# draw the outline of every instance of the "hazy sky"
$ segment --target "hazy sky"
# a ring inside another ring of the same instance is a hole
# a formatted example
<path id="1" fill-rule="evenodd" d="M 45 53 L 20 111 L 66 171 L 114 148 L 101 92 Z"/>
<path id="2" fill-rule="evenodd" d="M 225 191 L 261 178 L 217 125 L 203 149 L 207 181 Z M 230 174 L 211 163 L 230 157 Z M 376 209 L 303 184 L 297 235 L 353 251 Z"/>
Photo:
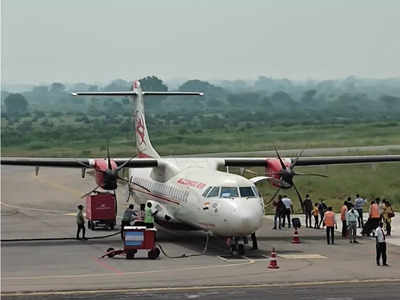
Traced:
<path id="1" fill-rule="evenodd" d="M 277 0 L 273 1 L 261 0 L 170 0 L 166 1 L 142 0 L 2 0 L 2 80 L 7 83 L 68 82 L 83 82 L 108 81 L 117 78 L 134 79 L 153 74 L 165 79 L 182 78 L 217 79 L 252 79 L 262 75 L 276 78 L 303 79 L 319 79 L 342 78 L 352 75 L 379 78 L 400 77 L 400 1 L 336 0 L 332 1 L 314 0 Z"/>

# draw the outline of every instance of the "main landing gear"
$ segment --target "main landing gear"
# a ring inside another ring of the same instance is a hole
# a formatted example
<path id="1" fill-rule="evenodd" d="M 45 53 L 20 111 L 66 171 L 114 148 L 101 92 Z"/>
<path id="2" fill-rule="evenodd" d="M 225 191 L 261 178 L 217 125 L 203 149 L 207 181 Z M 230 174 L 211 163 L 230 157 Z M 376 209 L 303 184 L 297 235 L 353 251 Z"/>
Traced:
<path id="1" fill-rule="evenodd" d="M 245 247 L 248 243 L 248 237 L 230 237 L 225 240 L 227 244 L 230 249 L 232 257 L 233 256 L 243 256 L 245 253 Z M 258 249 L 258 245 L 257 240 L 255 233 L 254 232 L 251 236 L 252 244 L 252 250 L 256 250 Z"/>

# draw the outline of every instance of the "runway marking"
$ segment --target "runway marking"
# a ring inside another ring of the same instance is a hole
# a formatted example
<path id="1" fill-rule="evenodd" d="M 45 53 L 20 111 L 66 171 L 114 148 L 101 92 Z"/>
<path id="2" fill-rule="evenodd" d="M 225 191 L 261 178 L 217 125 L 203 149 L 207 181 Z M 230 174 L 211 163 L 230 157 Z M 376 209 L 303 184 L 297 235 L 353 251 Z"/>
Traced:
<path id="1" fill-rule="evenodd" d="M 235 285 L 219 285 L 197 286 L 168 287 L 148 288 L 138 288 L 116 289 L 78 290 L 61 291 L 27 292 L 9 292 L 1 293 L 2 296 L 18 296 L 63 295 L 88 294 L 125 293 L 123 294 L 132 293 L 147 293 L 177 291 L 179 292 L 222 289 L 255 288 L 276 287 L 299 287 L 316 286 L 331 285 L 354 284 L 384 283 L 393 283 L 400 282 L 400 279 L 396 278 L 390 278 L 386 279 L 343 280 L 333 281 L 305 282 L 281 283 L 265 283 L 257 284 Z"/>
<path id="2" fill-rule="evenodd" d="M 63 210 L 52 210 L 44 209 L 34 208 L 24 207 L 8 204 L 0 201 L 0 204 L 5 206 L 8 207 L 17 209 L 22 210 L 29 210 L 45 212 L 58 213 L 64 213 L 68 211 Z"/>
<path id="3" fill-rule="evenodd" d="M 120 270 L 108 264 L 103 260 L 105 259 L 100 259 L 96 257 L 94 257 L 94 258 L 96 262 L 97 263 L 103 267 L 111 271 L 116 274 L 120 275 L 124 275 L 124 273 Z"/>
<path id="4" fill-rule="evenodd" d="M 229 267 L 242 266 L 252 264 L 256 261 L 249 260 L 243 263 L 239 263 L 223 265 L 216 265 L 218 266 L 213 265 L 201 266 L 188 268 L 174 269 L 156 270 L 150 271 L 128 272 L 123 273 L 125 276 L 143 274 L 161 273 L 166 272 L 168 273 L 172 271 L 186 271 L 199 270 L 213 268 L 225 268 Z M 40 276 L 18 277 L 8 277 L 4 276 L 5 279 L 10 280 L 24 280 L 47 279 L 69 279 L 76 278 L 99 277 L 107 277 L 111 275 L 118 275 L 115 273 L 102 273 L 100 274 L 87 274 L 65 275 L 52 275 Z"/>
<path id="5" fill-rule="evenodd" d="M 242 256 L 239 258 L 235 258 L 229 259 L 221 256 L 217 256 L 217 258 L 218 258 L 226 262 L 226 261 L 231 262 L 243 262 L 243 260 L 245 260 L 250 261 L 254 263 L 255 261 L 251 259 L 244 256 Z"/>
<path id="6" fill-rule="evenodd" d="M 283 254 L 277 256 L 286 259 L 325 259 L 328 257 L 317 254 Z"/>

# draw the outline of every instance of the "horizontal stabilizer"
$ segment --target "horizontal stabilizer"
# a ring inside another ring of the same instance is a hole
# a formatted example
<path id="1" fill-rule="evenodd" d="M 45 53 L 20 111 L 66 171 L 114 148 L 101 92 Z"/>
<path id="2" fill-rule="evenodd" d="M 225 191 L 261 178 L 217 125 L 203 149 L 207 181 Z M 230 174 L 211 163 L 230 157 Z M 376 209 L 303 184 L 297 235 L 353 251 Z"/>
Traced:
<path id="1" fill-rule="evenodd" d="M 72 95 L 75 96 L 133 96 L 137 95 L 137 92 L 133 91 L 125 91 L 121 92 L 73 92 Z"/>
<path id="2" fill-rule="evenodd" d="M 123 92 L 73 92 L 72 95 L 75 96 L 135 96 L 139 94 L 135 91 L 125 91 Z M 197 92 L 158 92 L 146 91 L 141 93 L 144 95 L 149 96 L 203 96 L 204 94 L 205 93 Z"/>

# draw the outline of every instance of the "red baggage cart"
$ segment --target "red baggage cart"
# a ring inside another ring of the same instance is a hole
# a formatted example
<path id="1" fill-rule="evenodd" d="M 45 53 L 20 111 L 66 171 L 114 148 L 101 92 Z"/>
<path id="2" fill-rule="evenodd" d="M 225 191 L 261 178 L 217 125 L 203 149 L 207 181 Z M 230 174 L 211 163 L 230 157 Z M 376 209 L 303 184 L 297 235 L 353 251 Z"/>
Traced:
<path id="1" fill-rule="evenodd" d="M 94 194 L 87 196 L 86 201 L 86 217 L 88 220 L 88 228 L 95 230 L 97 226 L 107 227 L 112 230 L 116 223 L 116 198 L 114 194 L 105 192 L 103 193 L 98 192 Z"/>
<path id="2" fill-rule="evenodd" d="M 156 232 L 156 228 L 147 228 L 143 226 L 124 226 L 124 250 L 128 259 L 133 258 L 136 253 L 139 249 L 149 250 L 148 253 L 148 257 L 151 259 L 155 259 L 160 255 L 160 251 L 155 245 Z"/>
<path id="3" fill-rule="evenodd" d="M 119 249 L 109 248 L 103 256 L 101 256 L 102 258 L 106 257 L 113 257 L 117 255 L 124 255 L 125 253 L 127 259 L 133 259 L 138 250 L 148 250 L 148 258 L 155 259 L 159 257 L 160 253 L 160 249 L 156 246 L 155 242 L 156 238 L 156 228 L 147 228 L 143 226 L 125 226 L 124 230 L 123 249 Z"/>

